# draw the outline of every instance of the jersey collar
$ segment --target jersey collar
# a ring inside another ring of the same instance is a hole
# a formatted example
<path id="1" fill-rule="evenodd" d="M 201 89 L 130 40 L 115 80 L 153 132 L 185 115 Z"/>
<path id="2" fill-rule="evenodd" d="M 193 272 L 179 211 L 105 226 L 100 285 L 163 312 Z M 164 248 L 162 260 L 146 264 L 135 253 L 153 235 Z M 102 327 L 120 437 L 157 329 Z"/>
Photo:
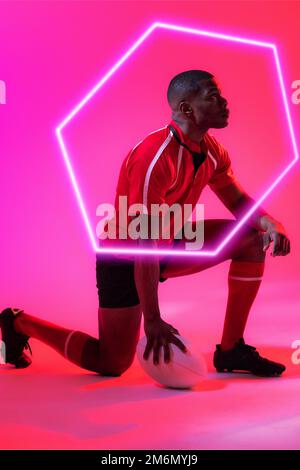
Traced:
<path id="1" fill-rule="evenodd" d="M 193 151 L 199 152 L 201 150 L 200 145 L 200 141 L 199 144 L 198 144 L 190 139 L 186 134 L 184 134 L 178 124 L 173 120 L 171 120 L 169 124 L 173 126 L 178 133 L 179 135 L 181 140 Z M 204 142 L 206 133 L 203 138 L 204 138 Z"/>

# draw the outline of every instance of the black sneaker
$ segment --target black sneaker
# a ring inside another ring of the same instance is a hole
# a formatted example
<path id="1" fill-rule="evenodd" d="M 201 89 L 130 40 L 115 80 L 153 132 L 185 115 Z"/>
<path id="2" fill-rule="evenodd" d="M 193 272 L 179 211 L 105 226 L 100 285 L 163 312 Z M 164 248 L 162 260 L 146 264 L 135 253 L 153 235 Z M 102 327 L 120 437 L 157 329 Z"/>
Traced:
<path id="1" fill-rule="evenodd" d="M 227 351 L 221 351 L 220 344 L 216 345 L 216 351 L 214 352 L 213 363 L 217 371 L 219 372 L 248 371 L 255 375 L 268 377 L 281 375 L 286 369 L 284 365 L 276 362 L 274 362 L 260 356 L 255 347 L 245 344 L 244 340 L 242 337 L 235 345 L 233 348 Z"/>
<path id="2" fill-rule="evenodd" d="M 29 366 L 32 362 L 30 358 L 23 352 L 24 348 L 30 350 L 32 356 L 32 352 L 30 346 L 28 342 L 29 336 L 21 334 L 16 332 L 13 325 L 15 320 L 16 316 L 23 312 L 23 310 L 12 308 L 7 308 L 1 312 L 0 317 L 0 326 L 2 334 L 2 340 L 5 346 L 5 362 L 15 365 L 16 368 L 25 368 Z"/>

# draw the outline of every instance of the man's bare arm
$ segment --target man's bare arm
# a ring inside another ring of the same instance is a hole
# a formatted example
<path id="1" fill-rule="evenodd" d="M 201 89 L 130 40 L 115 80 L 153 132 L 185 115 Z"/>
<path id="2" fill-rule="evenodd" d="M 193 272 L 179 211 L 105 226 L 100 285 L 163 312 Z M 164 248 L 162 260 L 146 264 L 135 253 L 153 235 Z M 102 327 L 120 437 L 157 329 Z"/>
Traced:
<path id="1" fill-rule="evenodd" d="M 135 283 L 139 296 L 144 318 L 148 320 L 154 320 L 160 318 L 160 312 L 158 300 L 158 289 L 160 274 L 160 264 L 158 255 L 153 254 L 149 255 L 138 254 L 135 258 L 134 269 Z M 138 249 L 155 249 L 156 245 L 155 240 L 144 240 L 140 239 L 138 242 Z"/>
<path id="2" fill-rule="evenodd" d="M 141 253 L 135 255 L 134 272 L 135 282 L 144 316 L 144 327 L 147 338 L 147 344 L 143 356 L 146 361 L 153 348 L 153 363 L 158 365 L 159 361 L 160 348 L 163 347 L 164 357 L 165 362 L 170 362 L 170 348 L 169 343 L 172 343 L 179 347 L 183 352 L 187 351 L 185 346 L 175 335 L 179 335 L 179 331 L 171 325 L 164 321 L 161 317 L 158 299 L 158 288 L 160 273 L 160 267 L 159 258 L 157 254 L 146 255 Z M 155 240 L 148 239 L 144 240 L 140 239 L 138 245 L 138 249 L 153 249 L 157 248 Z"/>
<path id="3" fill-rule="evenodd" d="M 284 256 L 290 253 L 290 241 L 287 236 L 283 225 L 266 212 L 263 208 L 259 206 L 246 222 L 246 224 L 258 230 L 265 232 L 264 237 L 264 250 L 268 249 L 272 241 L 274 242 L 273 247 L 272 256 L 280 255 Z M 244 190 L 241 185 L 237 182 L 218 190 L 217 195 L 223 203 L 237 219 L 244 214 L 256 203 L 254 199 L 249 196 Z"/>

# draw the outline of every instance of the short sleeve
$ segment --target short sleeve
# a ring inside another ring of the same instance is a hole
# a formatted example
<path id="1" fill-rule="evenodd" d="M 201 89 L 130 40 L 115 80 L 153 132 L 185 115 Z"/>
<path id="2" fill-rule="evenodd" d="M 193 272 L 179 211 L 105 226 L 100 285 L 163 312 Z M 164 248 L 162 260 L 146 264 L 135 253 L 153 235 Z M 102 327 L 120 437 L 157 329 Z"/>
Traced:
<path id="1" fill-rule="evenodd" d="M 209 187 L 215 192 L 229 185 L 237 182 L 237 177 L 236 177 L 232 168 L 231 161 L 227 150 L 220 144 L 218 144 L 218 154 L 217 165 L 213 174 L 210 179 L 208 183 Z"/>

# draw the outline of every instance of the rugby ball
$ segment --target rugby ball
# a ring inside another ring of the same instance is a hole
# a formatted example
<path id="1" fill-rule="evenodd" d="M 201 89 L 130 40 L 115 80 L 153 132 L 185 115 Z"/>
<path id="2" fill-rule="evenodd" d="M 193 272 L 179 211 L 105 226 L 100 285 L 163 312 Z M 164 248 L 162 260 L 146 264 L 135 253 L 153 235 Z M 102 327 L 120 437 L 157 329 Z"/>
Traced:
<path id="1" fill-rule="evenodd" d="M 155 365 L 153 363 L 153 348 L 151 351 L 147 360 L 146 361 L 143 357 L 147 342 L 147 337 L 143 336 L 139 341 L 137 347 L 136 352 L 139 363 L 145 372 L 158 383 L 169 388 L 192 388 L 203 380 L 207 373 L 207 367 L 205 359 L 201 353 L 194 354 L 191 346 L 191 342 L 185 338 L 179 335 L 176 335 L 187 348 L 189 350 L 185 353 L 182 351 L 173 343 L 169 343 L 170 347 L 170 362 L 165 364 L 163 347 L 160 348 L 159 359 L 159 364 Z"/>

